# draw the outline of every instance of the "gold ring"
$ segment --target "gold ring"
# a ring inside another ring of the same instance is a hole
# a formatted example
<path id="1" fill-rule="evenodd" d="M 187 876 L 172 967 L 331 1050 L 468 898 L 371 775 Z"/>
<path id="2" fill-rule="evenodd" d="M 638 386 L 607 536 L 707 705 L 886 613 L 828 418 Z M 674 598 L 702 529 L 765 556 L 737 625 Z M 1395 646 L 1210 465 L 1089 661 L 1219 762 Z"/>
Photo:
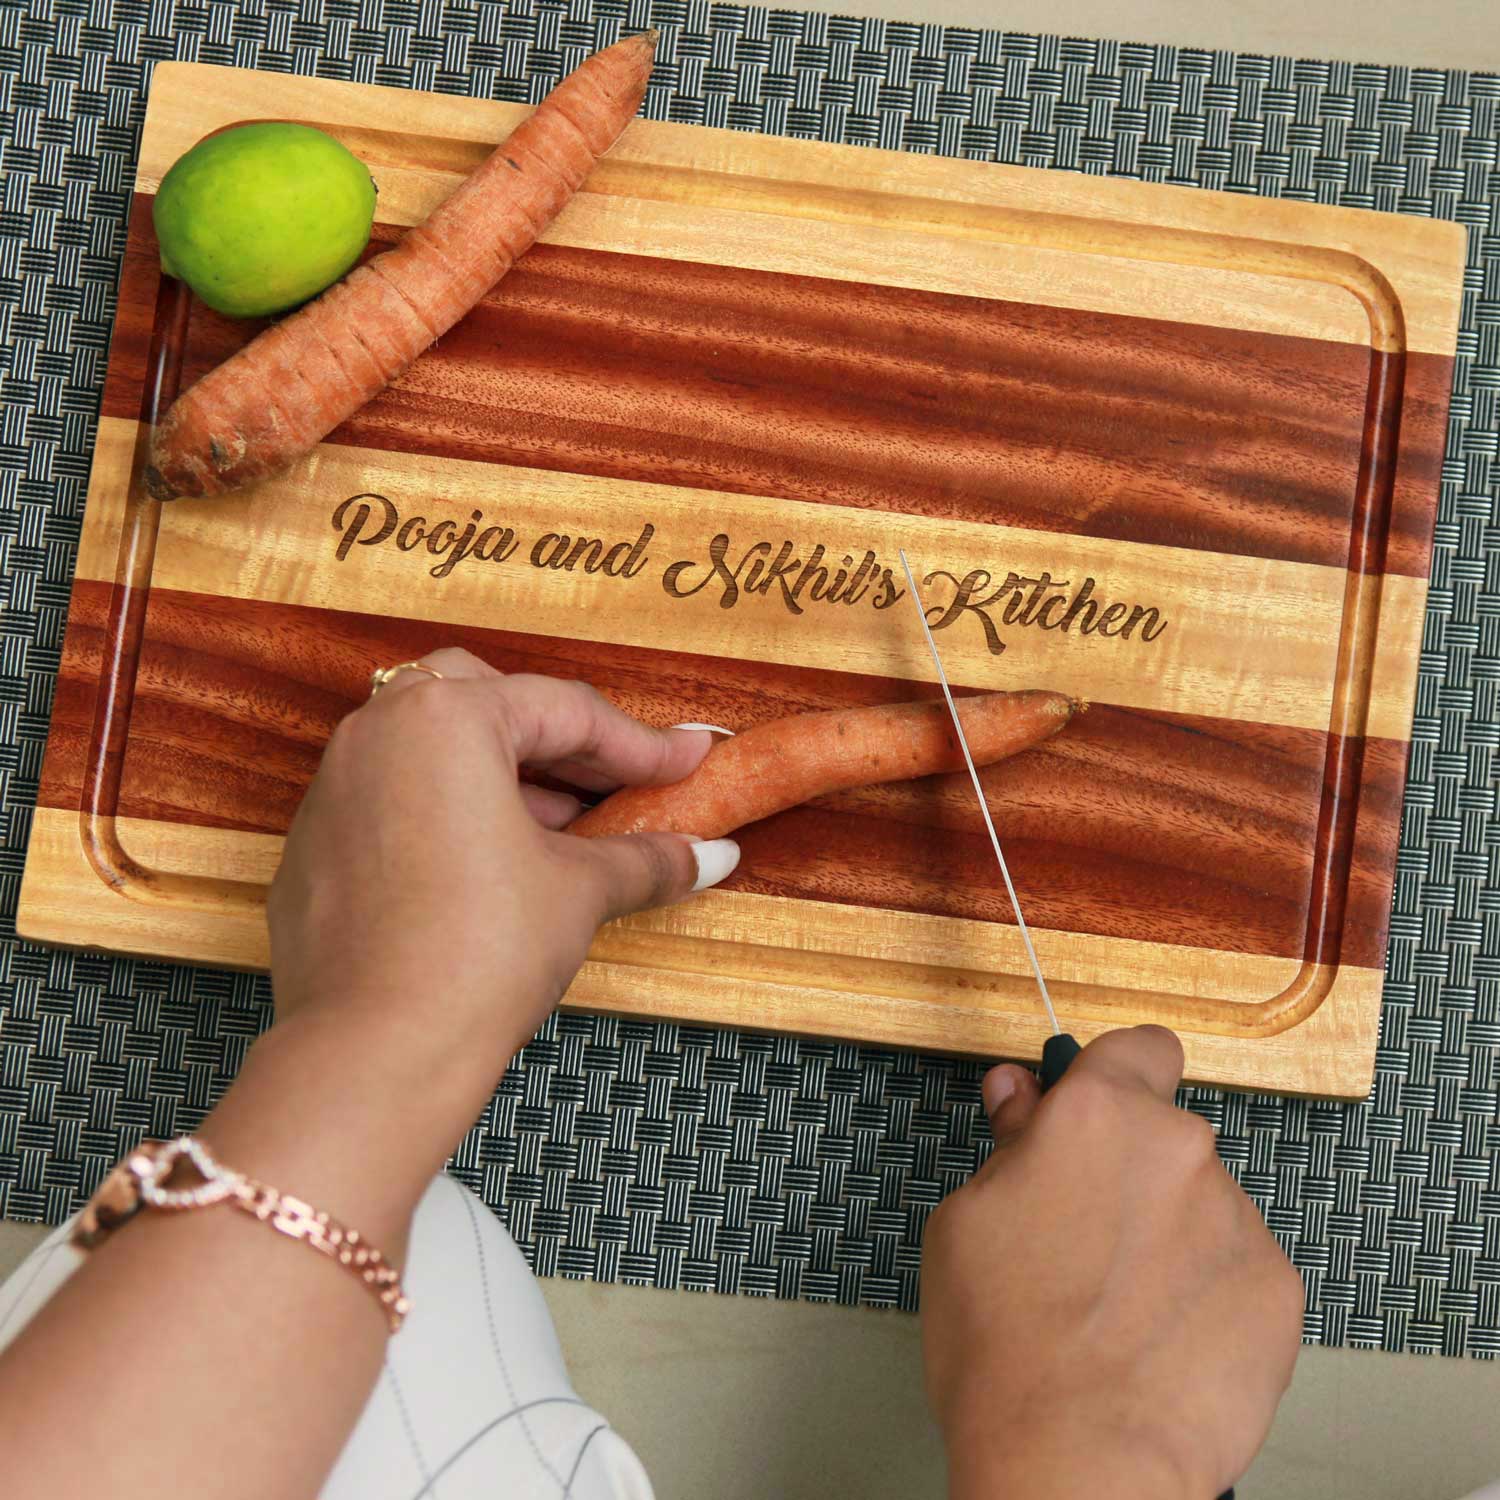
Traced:
<path id="1" fill-rule="evenodd" d="M 371 679 L 370 698 L 376 696 L 382 687 L 386 686 L 402 671 L 413 671 L 425 674 L 437 680 L 443 680 L 443 675 L 433 667 L 417 661 L 410 661 L 383 668 L 378 668 L 372 674 Z"/>

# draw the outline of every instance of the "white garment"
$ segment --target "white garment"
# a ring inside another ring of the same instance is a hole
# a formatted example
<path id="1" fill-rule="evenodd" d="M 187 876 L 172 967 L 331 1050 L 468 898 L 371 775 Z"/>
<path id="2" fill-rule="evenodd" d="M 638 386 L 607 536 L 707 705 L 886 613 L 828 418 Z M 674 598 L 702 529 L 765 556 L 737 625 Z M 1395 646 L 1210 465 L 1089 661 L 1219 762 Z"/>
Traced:
<path id="1" fill-rule="evenodd" d="M 321 1496 L 325 1500 L 494 1500 L 653 1500 L 649 1480 L 631 1448 L 573 1392 L 544 1299 L 514 1242 L 490 1212 L 456 1181 L 443 1176 L 431 1184 L 416 1213 L 403 1280 L 413 1308 L 400 1333 L 389 1342 L 381 1376 Z M 84 1259 L 67 1244 L 68 1224 L 49 1236 L 0 1289 L 0 1349 L 4 1348 Z"/>

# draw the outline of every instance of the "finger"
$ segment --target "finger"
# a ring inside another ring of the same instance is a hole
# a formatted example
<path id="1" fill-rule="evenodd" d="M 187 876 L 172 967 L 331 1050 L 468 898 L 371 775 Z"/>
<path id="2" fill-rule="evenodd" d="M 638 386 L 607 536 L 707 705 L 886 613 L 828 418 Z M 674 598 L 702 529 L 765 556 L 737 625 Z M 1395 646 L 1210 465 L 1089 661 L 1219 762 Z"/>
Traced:
<path id="1" fill-rule="evenodd" d="M 1028 1126 L 1042 1097 L 1038 1079 L 1029 1069 L 1013 1064 L 1006 1064 L 991 1069 L 982 1080 L 982 1099 L 997 1147 L 1008 1144 Z"/>
<path id="2" fill-rule="evenodd" d="M 584 840 L 564 836 L 567 856 L 579 860 L 587 869 L 600 923 L 626 914 L 669 904 L 725 879 L 739 861 L 739 845 L 728 839 L 697 842 L 675 834 L 652 833 Z"/>
<path id="3" fill-rule="evenodd" d="M 520 789 L 522 799 L 533 819 L 546 829 L 559 830 L 575 819 L 583 808 L 579 799 L 561 791 L 522 783 Z"/>
<path id="4" fill-rule="evenodd" d="M 372 687 L 369 702 L 374 703 L 398 693 L 441 680 L 454 681 L 491 678 L 500 679 L 502 674 L 463 648 L 448 647 L 438 649 L 417 658 L 415 664 L 396 673 L 384 684 Z"/>
<path id="5" fill-rule="evenodd" d="M 695 769 L 709 749 L 713 736 L 707 731 L 662 730 L 643 724 L 615 707 L 586 683 L 522 674 L 503 678 L 500 700 L 520 763 L 555 768 L 563 763 L 592 772 L 615 784 L 648 785 L 678 781 Z"/>
<path id="6" fill-rule="evenodd" d="M 573 758 L 548 766 L 547 771 L 555 778 L 587 791 L 599 793 L 607 793 L 618 789 L 621 783 L 617 778 L 603 775 Z M 734 737 L 734 731 L 708 723 L 690 722 L 669 726 L 672 731 L 705 731 L 711 736 L 711 743 L 717 743 L 720 738 Z"/>
<path id="7" fill-rule="evenodd" d="M 1182 1044 L 1174 1033 L 1160 1026 L 1146 1025 L 1106 1032 L 1084 1048 L 1070 1070 L 1101 1070 L 1138 1083 L 1168 1102 L 1172 1099 L 1181 1081 L 1184 1065 Z"/>
<path id="8" fill-rule="evenodd" d="M 618 778 L 604 775 L 572 759 L 546 765 L 546 772 L 553 778 L 586 791 L 597 793 L 607 793 L 618 789 L 621 784 Z"/>

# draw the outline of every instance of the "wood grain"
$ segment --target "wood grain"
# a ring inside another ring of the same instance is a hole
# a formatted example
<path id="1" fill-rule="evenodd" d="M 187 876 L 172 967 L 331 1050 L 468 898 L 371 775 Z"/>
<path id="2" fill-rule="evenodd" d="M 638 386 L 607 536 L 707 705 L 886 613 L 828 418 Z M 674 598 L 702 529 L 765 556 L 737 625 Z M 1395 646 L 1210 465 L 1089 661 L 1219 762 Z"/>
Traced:
<path id="1" fill-rule="evenodd" d="M 1035 998 L 1025 988 L 1029 975 L 1018 931 L 1011 925 L 888 911 L 879 927 L 850 923 L 848 911 L 837 903 L 719 890 L 697 902 L 632 918 L 619 929 L 631 933 L 614 950 L 637 949 L 659 937 L 696 940 L 765 949 L 767 934 L 795 932 L 803 962 L 857 958 L 890 973 L 894 964 L 908 965 L 902 972 L 948 970 L 948 984 L 972 997 L 982 992 L 993 1005 Z M 1302 961 L 1179 945 L 1165 946 L 1138 937 L 1115 938 L 1031 926 L 1030 930 L 1051 979 L 1088 1003 L 1128 1007 L 1130 1001 L 1114 982 L 1128 972 L 1135 991 L 1178 991 L 1194 998 L 1245 1009 L 1294 982 Z M 121 816 L 115 821 L 119 841 L 131 859 L 142 867 L 201 880 L 230 878 L 262 889 L 270 884 L 284 845 L 280 836 Z"/>
<path id="2" fill-rule="evenodd" d="M 708 899 L 693 906 L 633 920 L 601 935 L 599 950 L 565 996 L 564 1008 L 663 1018 L 696 1025 L 722 1023 L 724 1016 L 754 1016 L 754 1027 L 989 1057 L 1038 1055 L 1047 1031 L 1030 994 L 1000 965 L 983 973 L 940 963 L 922 966 L 821 953 L 798 956 L 768 945 L 781 917 L 749 924 L 744 942 L 686 938 L 681 919 L 697 916 L 722 932 L 731 929 L 721 905 Z M 206 908 L 176 901 L 157 902 L 138 889 L 124 896 L 101 883 L 82 856 L 74 813 L 39 807 L 30 841 L 36 857 L 26 883 L 28 920 L 42 931 L 87 932 L 89 943 L 119 952 L 200 961 L 206 932 L 211 932 L 215 964 L 263 970 L 270 959 L 263 908 L 254 903 Z M 1381 975 L 1347 964 L 1334 975 L 1320 1004 L 1293 1029 L 1257 1037 L 1251 1050 L 1256 1088 L 1281 1092 L 1364 1097 L 1372 1077 Z M 1206 1031 L 1180 1002 L 1200 971 L 1193 951 L 1147 947 L 1144 984 L 1135 991 L 1064 981 L 1070 1026 L 1081 1039 L 1147 1015 L 1180 1028 L 1190 1079 L 1245 1087 L 1247 1043 L 1235 1030 Z M 224 840 L 208 850 L 214 868 L 248 874 L 263 867 L 264 844 L 237 851 L 238 841 L 266 840 L 263 836 L 194 829 L 187 838 Z M 122 830 L 134 847 L 179 852 L 183 846 L 135 823 Z M 1111 975 L 1132 967 L 1118 951 L 1103 960 Z M 713 1010 L 705 1015 L 704 990 L 713 994 Z M 958 947 L 949 956 L 963 960 L 971 953 Z M 1277 960 L 1239 960 L 1273 966 Z"/>
<path id="3" fill-rule="evenodd" d="M 913 633 L 896 551 L 904 546 L 921 576 L 952 680 L 987 689 L 1053 685 L 1075 696 L 1207 717 L 1243 717 L 1318 729 L 1328 726 L 1350 575 L 1338 569 L 860 510 L 722 493 L 708 509 L 699 490 L 326 444 L 301 468 L 242 496 L 233 508 L 170 506 L 162 517 L 154 586 L 474 625 L 522 621 L 531 633 L 590 640 L 601 610 L 621 643 L 926 681 L 930 665 Z M 1414 580 L 1392 577 L 1359 583 L 1378 594 L 1386 632 L 1414 645 L 1422 627 L 1422 589 Z M 1381 698 L 1358 733 L 1404 736 L 1410 711 Z M 106 417 L 99 442 L 129 451 L 137 439 L 132 425 Z M 865 568 L 857 598 L 817 599 L 818 587 L 835 584 L 842 566 L 846 580 Z M 612 573 L 602 566 L 605 547 L 622 552 Z"/>
<path id="4" fill-rule="evenodd" d="M 272 834 L 284 833 L 336 721 L 364 700 L 372 667 L 458 643 L 502 670 L 592 680 L 625 710 L 651 723 L 670 724 L 686 713 L 733 728 L 785 714 L 933 696 L 936 690 L 900 680 L 742 661 L 727 681 L 711 657 L 181 593 L 152 592 L 116 811 L 120 816 Z M 1304 955 L 1326 737 L 1283 727 L 1145 713 L 1096 704 L 1055 741 L 981 773 L 1033 922 L 1060 930 L 1132 938 L 1145 929 L 1171 943 L 1274 956 Z M 741 838 L 746 857 L 728 889 L 992 922 L 1012 921 L 967 779 L 959 775 L 832 796 L 750 827 Z M 80 711 L 99 669 L 109 590 L 79 583 L 68 657 L 58 686 L 44 805 L 77 806 L 90 720 Z M 1393 849 L 1385 841 L 1362 849 L 1352 872 L 1347 961 L 1378 966 Z M 1403 747 L 1376 741 L 1359 794 L 1391 829 L 1399 799 Z"/>
<path id="5" fill-rule="evenodd" d="M 584 474 L 1341 567 L 1346 563 L 1372 370 L 1368 347 L 927 292 L 541 245 L 405 376 L 335 432 L 330 441 L 359 447 Z M 1430 491 L 1440 459 L 1451 362 L 1422 356 L 1402 394 L 1412 433 L 1388 531 L 1389 571 L 1425 576 L 1430 525 L 1419 497 Z M 263 325 L 226 319 L 194 303 L 183 376 L 187 384 L 241 347 Z M 137 417 L 148 323 L 139 316 L 119 325 L 129 342 L 121 376 L 106 387 L 106 414 Z M 145 214 L 136 214 L 132 258 L 155 262 Z"/>
<path id="6" fill-rule="evenodd" d="M 1296 291 L 1330 289 L 1360 304 L 1366 317 L 1357 341 L 1451 356 L 1457 327 L 1454 269 L 1463 263 L 1466 239 L 1462 226 L 1336 207 L 878 150 L 637 120 L 550 231 L 564 241 L 583 218 L 588 245 L 621 249 L 664 206 L 713 228 L 709 241 L 736 255 L 761 226 L 790 248 L 809 241 L 808 263 L 824 270 L 840 242 L 857 250 L 833 268 L 839 278 L 879 283 L 888 272 L 891 234 L 921 238 L 924 262 L 945 261 L 954 274 L 985 283 L 993 268 L 975 253 L 991 246 L 1017 254 L 1021 299 L 1043 303 L 1090 284 L 1119 311 L 1156 311 L 1167 301 L 1184 320 L 1227 326 L 1338 337 Z M 380 174 L 383 216 L 400 225 L 418 221 L 529 111 L 525 106 L 292 76 L 276 78 L 274 104 L 262 72 L 169 62 L 155 68 L 136 181 L 151 193 L 174 160 L 204 135 L 237 121 L 264 118 L 269 107 L 347 138 Z M 1071 263 L 1071 277 L 1027 254 L 1044 249 Z M 671 255 L 670 237 L 653 242 L 650 253 Z"/>

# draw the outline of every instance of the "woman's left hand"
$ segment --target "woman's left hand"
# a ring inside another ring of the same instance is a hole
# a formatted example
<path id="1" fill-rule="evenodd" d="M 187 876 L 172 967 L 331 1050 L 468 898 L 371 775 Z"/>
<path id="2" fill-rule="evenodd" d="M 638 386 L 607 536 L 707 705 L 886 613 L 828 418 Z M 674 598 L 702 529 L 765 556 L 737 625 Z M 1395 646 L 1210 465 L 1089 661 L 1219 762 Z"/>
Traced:
<path id="1" fill-rule="evenodd" d="M 732 869 L 737 847 L 659 835 L 592 841 L 559 832 L 578 809 L 574 799 L 521 786 L 520 766 L 546 766 L 580 787 L 676 780 L 694 769 L 710 746 L 707 732 L 654 730 L 627 717 L 582 684 L 500 674 L 456 649 L 426 658 L 443 679 L 405 670 L 339 725 L 290 832 L 269 907 L 276 1017 L 198 1133 L 224 1165 L 315 1205 L 404 1267 L 412 1212 L 431 1180 L 485 1106 L 506 1065 L 568 988 L 601 921 L 678 898 Z M 240 1214 L 220 1208 L 201 1213 L 143 1214 L 98 1249 L 0 1358 L 0 1442 L 9 1494 L 74 1494 L 80 1472 L 107 1472 L 113 1495 L 158 1495 L 162 1484 L 160 1391 L 175 1393 L 171 1466 L 186 1491 L 240 1497 L 318 1493 L 378 1377 L 387 1336 L 385 1315 L 360 1281 Z M 132 1380 L 98 1355 L 100 1342 L 134 1351 Z M 225 1414 L 235 1415 L 233 1465 L 224 1466 Z"/>

